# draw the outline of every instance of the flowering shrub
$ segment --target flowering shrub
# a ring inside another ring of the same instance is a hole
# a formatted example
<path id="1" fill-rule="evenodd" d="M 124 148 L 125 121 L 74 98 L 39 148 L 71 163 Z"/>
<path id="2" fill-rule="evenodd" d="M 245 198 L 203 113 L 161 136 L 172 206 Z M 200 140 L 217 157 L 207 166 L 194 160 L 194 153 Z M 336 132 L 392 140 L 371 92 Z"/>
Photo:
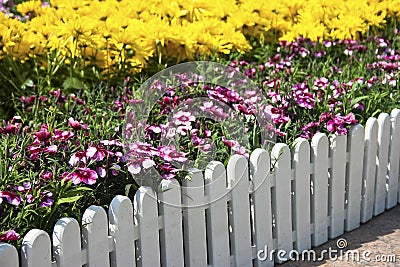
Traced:
<path id="1" fill-rule="evenodd" d="M 398 15 L 398 2 L 379 1 L 322 3 L 318 1 L 277 1 L 268 5 L 261 1 L 206 2 L 106 1 L 28 1 L 20 4 L 2 1 L 4 16 L 0 16 L 0 98 L 2 102 L 0 113 L 4 119 L 0 127 L 0 215 L 0 240 L 19 244 L 21 238 L 30 228 L 40 228 L 50 232 L 55 221 L 62 216 L 81 217 L 84 208 L 91 204 L 107 206 L 115 194 L 132 196 L 137 186 L 136 179 L 154 167 L 165 179 L 184 179 L 183 165 L 193 162 L 201 168 L 212 158 L 227 163 L 231 154 L 249 155 L 259 144 L 258 138 L 261 131 L 252 118 L 258 98 L 250 89 L 242 96 L 232 88 L 195 82 L 190 75 L 177 77 L 183 86 L 167 90 L 155 105 L 146 124 L 144 140 L 124 146 L 122 130 L 128 107 L 144 101 L 137 94 L 140 86 L 149 75 L 177 62 L 194 59 L 213 59 L 243 73 L 262 91 L 267 100 L 262 109 L 277 126 L 273 130 L 278 142 L 292 143 L 299 136 L 309 139 L 318 131 L 333 135 L 345 135 L 352 124 L 363 123 L 369 117 L 395 108 L 399 102 L 399 39 L 397 29 L 391 25 L 373 35 L 362 35 Z M 231 136 L 224 129 L 232 115 L 243 123 L 244 132 Z M 199 97 L 206 99 L 196 108 L 214 119 L 197 118 L 194 99 Z M 234 112 L 217 105 L 217 101 L 222 102 Z M 107 73 L 116 76 L 104 82 Z M 136 157 L 127 158 L 127 149 Z M 175 136 L 180 142 L 168 142 Z M 140 127 L 132 124 L 130 130 Z"/>
<path id="2" fill-rule="evenodd" d="M 84 92 L 65 94 L 60 89 L 51 91 L 45 95 L 22 96 L 16 103 L 20 116 L 14 116 L 10 121 L 5 121 L 0 129 L 0 139 L 4 149 L 0 151 L 1 165 L 0 174 L 2 178 L 0 182 L 0 215 L 2 219 L 0 240 L 18 240 L 19 234 L 25 232 L 31 228 L 50 229 L 61 216 L 80 216 L 82 207 L 92 203 L 105 204 L 110 201 L 113 194 L 125 194 L 125 185 L 134 183 L 125 173 L 124 159 L 121 142 L 119 142 L 117 120 L 123 120 L 124 112 L 116 105 L 104 102 L 104 98 L 115 96 L 116 92 L 110 91 L 102 93 L 103 87 L 100 87 L 101 98 L 96 98 L 94 94 L 89 95 Z M 104 121 L 114 117 L 113 126 Z M 104 114 L 103 110 L 112 109 L 108 114 Z"/>

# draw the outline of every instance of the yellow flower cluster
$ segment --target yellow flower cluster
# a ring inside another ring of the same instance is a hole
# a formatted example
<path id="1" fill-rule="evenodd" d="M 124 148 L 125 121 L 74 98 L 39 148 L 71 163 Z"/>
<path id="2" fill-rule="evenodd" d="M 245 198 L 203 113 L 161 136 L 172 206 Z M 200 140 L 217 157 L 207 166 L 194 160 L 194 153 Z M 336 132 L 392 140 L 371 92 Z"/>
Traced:
<path id="1" fill-rule="evenodd" d="M 122 0 L 50 0 L 50 6 L 42 6 L 41 0 L 31 0 L 18 5 L 17 9 L 21 14 L 30 18 L 25 22 L 0 14 L 0 56 L 7 54 L 23 61 L 35 57 L 41 60 L 50 54 L 55 53 L 67 63 L 72 63 L 78 60 L 89 63 L 95 62 L 98 67 L 108 70 L 128 66 L 133 71 L 140 71 L 152 56 L 162 62 L 172 60 L 176 61 L 191 60 L 199 56 L 207 56 L 220 53 L 227 54 L 233 51 L 246 52 L 251 48 L 245 36 L 254 36 L 268 42 L 272 38 L 291 41 L 300 36 L 307 37 L 315 40 L 319 38 L 332 38 L 336 39 L 355 38 L 369 30 L 371 26 L 384 26 L 386 17 L 400 15 L 400 0 L 308 0 L 304 1 L 292 0 L 155 0 L 142 1 Z"/>

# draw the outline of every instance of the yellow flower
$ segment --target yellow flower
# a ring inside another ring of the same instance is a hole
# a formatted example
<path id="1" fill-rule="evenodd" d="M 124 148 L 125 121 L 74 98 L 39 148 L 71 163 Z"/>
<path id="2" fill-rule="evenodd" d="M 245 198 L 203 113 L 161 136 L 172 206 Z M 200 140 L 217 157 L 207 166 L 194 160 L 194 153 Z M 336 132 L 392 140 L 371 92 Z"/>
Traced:
<path id="1" fill-rule="evenodd" d="M 27 16 L 28 15 L 33 17 L 36 16 L 41 15 L 43 10 L 42 6 L 42 2 L 39 0 L 32 0 L 24 2 L 23 2 L 17 5 L 16 7 L 18 12 L 22 14 L 23 16 Z"/>

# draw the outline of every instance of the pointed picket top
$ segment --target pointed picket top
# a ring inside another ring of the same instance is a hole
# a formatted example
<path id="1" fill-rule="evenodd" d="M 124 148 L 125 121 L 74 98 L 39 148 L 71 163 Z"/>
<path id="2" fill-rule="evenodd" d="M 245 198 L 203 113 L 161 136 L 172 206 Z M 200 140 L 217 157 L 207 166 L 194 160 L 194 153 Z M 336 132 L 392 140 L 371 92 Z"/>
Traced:
<path id="1" fill-rule="evenodd" d="M 0 242 L 0 266 L 15 267 L 19 267 L 18 253 L 15 247 L 9 244 Z"/>
<path id="2" fill-rule="evenodd" d="M 161 255 L 161 262 L 163 266 L 184 266 L 183 240 L 182 223 L 181 192 L 181 188 L 178 181 L 174 179 L 169 180 L 163 180 L 161 183 L 161 191 L 159 194 L 159 212 L 162 217 L 164 226 L 160 233 Z"/>
<path id="3" fill-rule="evenodd" d="M 141 186 L 138 190 L 135 195 L 134 204 L 134 209 L 135 209 L 139 227 L 140 235 L 139 243 L 141 252 L 139 266 L 160 266 L 159 232 L 158 221 L 158 216 L 157 199 L 155 194 L 152 188 L 145 186 Z"/>
<path id="4" fill-rule="evenodd" d="M 21 267 L 51 267 L 51 243 L 49 235 L 43 230 L 33 229 L 28 232 L 23 239 L 22 243 L 21 256 Z"/>
<path id="5" fill-rule="evenodd" d="M 378 118 L 378 161 L 376 177 L 375 184 L 375 190 L 374 213 L 375 216 L 380 214 L 385 210 L 386 200 L 386 181 L 388 174 L 388 160 L 390 137 L 390 131 L 391 125 L 390 118 L 389 114 L 385 113 L 381 113 Z"/>
<path id="6" fill-rule="evenodd" d="M 371 219 L 373 215 L 374 202 L 375 186 L 375 179 L 377 164 L 378 142 L 378 122 L 376 118 L 371 117 L 366 122 L 364 142 L 365 142 L 364 148 L 363 181 L 361 205 L 361 222 L 364 223 Z"/>
<path id="7" fill-rule="evenodd" d="M 313 167 L 312 181 L 311 214 L 314 225 L 314 231 L 312 240 L 313 246 L 318 246 L 328 241 L 328 169 L 329 165 L 328 160 L 328 154 L 329 144 L 327 136 L 322 133 L 317 133 L 312 139 L 311 145 L 312 149 L 311 156 Z"/>
<path id="8" fill-rule="evenodd" d="M 361 218 L 360 216 L 361 212 L 361 207 L 363 176 L 364 156 L 364 126 L 357 124 L 359 125 L 352 126 L 349 132 L 348 138 L 348 142 L 349 162 L 347 166 L 346 173 L 346 189 L 347 209 L 347 213 L 345 223 L 345 230 L 350 231 L 359 227 Z"/>
<path id="9" fill-rule="evenodd" d="M 86 266 L 89 267 L 101 266 L 108 267 L 110 266 L 109 258 L 108 237 L 108 224 L 107 215 L 105 211 L 102 207 L 91 205 L 84 213 L 82 219 L 83 229 L 82 227 L 83 244 L 83 248 L 86 248 L 87 254 L 87 262 Z"/>
<path id="10" fill-rule="evenodd" d="M 224 165 L 220 162 L 216 161 L 211 161 L 207 166 L 205 172 L 205 193 L 208 197 L 210 206 L 206 211 L 207 217 L 207 242 L 209 264 L 213 266 L 230 266 L 230 261 L 229 235 L 227 205 L 227 197 L 228 191 L 226 187 L 226 173 Z"/>
<path id="11" fill-rule="evenodd" d="M 400 198 L 398 197 L 400 193 L 399 188 L 399 175 L 400 153 L 400 109 L 394 109 L 391 113 L 390 118 L 391 116 L 391 135 L 389 157 L 389 177 L 387 185 L 388 188 L 386 202 L 386 208 L 389 209 L 397 205 L 398 201 L 400 202 Z"/>
<path id="12" fill-rule="evenodd" d="M 227 168 L 227 175 L 228 185 L 231 191 L 231 195 L 232 199 L 230 208 L 231 212 L 230 222 L 232 227 L 232 234 L 231 245 L 235 266 L 252 266 L 251 232 L 250 221 L 250 208 L 248 187 L 249 181 L 248 164 L 248 160 L 243 156 L 235 154 L 229 160 Z"/>
<path id="13" fill-rule="evenodd" d="M 53 253 L 59 267 L 77 267 L 82 265 L 81 258 L 81 235 L 79 223 L 73 218 L 63 218 L 58 220 L 54 228 L 53 233 Z"/>
<path id="14" fill-rule="evenodd" d="M 135 247 L 134 242 L 136 238 L 134 235 L 133 208 L 133 205 L 129 197 L 119 195 L 114 197 L 110 204 L 108 213 L 109 217 L 109 230 L 110 234 L 113 238 L 114 245 L 114 249 L 111 253 L 111 260 L 112 266 L 128 266 L 132 267 L 136 266 L 136 262 Z"/>
<path id="15" fill-rule="evenodd" d="M 295 145 L 293 155 L 294 181 L 294 204 L 293 202 L 294 212 L 293 217 L 294 223 L 294 227 L 296 231 L 296 241 L 295 246 L 296 250 L 300 252 L 311 248 L 311 235 L 310 226 L 311 222 L 310 199 L 310 149 L 310 144 L 305 138 L 297 138 L 295 141 Z"/>
<path id="16" fill-rule="evenodd" d="M 254 242 L 257 252 L 265 248 L 265 246 L 271 250 L 274 248 L 272 229 L 272 218 L 271 195 L 271 181 L 272 175 L 270 175 L 270 155 L 263 149 L 258 148 L 253 151 L 250 157 L 250 169 L 252 185 L 252 198 L 254 205 L 254 227 L 255 229 Z M 268 252 L 265 252 L 267 256 L 265 260 L 257 259 L 256 266 L 274 266 L 274 259 L 270 257 Z"/>

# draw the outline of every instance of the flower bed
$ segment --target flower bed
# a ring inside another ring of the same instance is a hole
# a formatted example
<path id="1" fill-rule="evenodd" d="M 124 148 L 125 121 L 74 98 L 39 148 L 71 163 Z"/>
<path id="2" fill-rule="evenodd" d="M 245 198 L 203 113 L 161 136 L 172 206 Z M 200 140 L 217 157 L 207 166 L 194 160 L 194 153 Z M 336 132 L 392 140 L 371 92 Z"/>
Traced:
<path id="1" fill-rule="evenodd" d="M 139 143 L 131 144 L 138 160 L 132 163 L 125 157 L 122 136 L 127 108 L 139 101 L 138 89 L 148 76 L 180 61 L 196 59 L 214 60 L 241 72 L 260 88 L 267 100 L 263 107 L 275 125 L 276 141 L 291 144 L 298 135 L 310 139 L 317 132 L 340 135 L 346 134 L 349 127 L 381 112 L 389 112 L 399 104 L 399 40 L 395 17 L 397 12 L 393 3 L 389 7 L 387 1 L 358 3 L 343 1 L 331 6 L 322 6 L 313 1 L 300 4 L 278 1 L 271 11 L 252 1 L 235 4 L 199 2 L 190 6 L 179 2 L 134 4 L 129 1 L 52 1 L 43 8 L 41 1 L 30 1 L 15 7 L 22 17 L 18 19 L 5 16 L 0 18 L 1 53 L 0 78 L 3 124 L 0 130 L 0 141 L 3 148 L 0 153 L 0 214 L 2 219 L 0 241 L 19 242 L 19 237 L 29 229 L 38 228 L 50 231 L 56 220 L 62 216 L 80 217 L 83 210 L 90 204 L 107 205 L 116 194 L 132 196 L 138 186 L 134 177 L 144 174 L 150 167 L 155 167 L 165 179 L 176 178 L 183 180 L 186 174 L 172 163 L 195 161 L 200 153 L 206 157 L 213 145 L 215 159 L 227 163 L 229 155 L 237 153 L 246 156 L 259 145 L 260 130 L 252 119 L 254 107 L 258 100 L 250 90 L 243 98 L 230 88 L 194 82 L 190 75 L 177 77 L 184 86 L 169 89 L 157 103 L 145 128 L 146 138 Z M 248 146 L 229 135 L 223 128 L 223 123 L 205 119 L 199 120 L 188 110 L 174 113 L 170 122 L 168 116 L 177 107 L 188 101 L 200 97 L 208 98 L 201 108 L 224 120 L 227 115 L 213 101 L 223 102 L 243 119 Z M 174 146 L 160 142 L 160 135 L 168 133 L 172 128 L 181 141 Z M 323 15 L 317 12 L 310 16 L 310 10 L 330 11 Z M 387 26 L 380 30 L 374 26 L 383 25 L 387 21 Z M 108 12 L 117 9 L 117 13 Z"/>

